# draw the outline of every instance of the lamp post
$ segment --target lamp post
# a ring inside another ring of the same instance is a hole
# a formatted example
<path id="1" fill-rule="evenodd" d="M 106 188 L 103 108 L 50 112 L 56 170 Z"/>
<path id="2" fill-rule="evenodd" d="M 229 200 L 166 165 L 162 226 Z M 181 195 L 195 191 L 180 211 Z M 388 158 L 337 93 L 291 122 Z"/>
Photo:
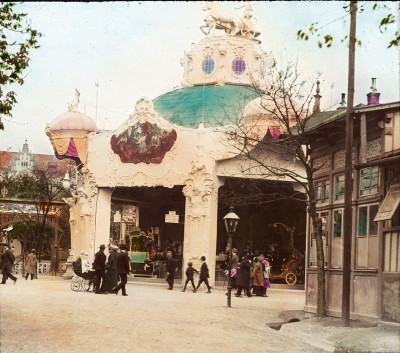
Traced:
<path id="1" fill-rule="evenodd" d="M 234 208 L 231 204 L 230 208 L 229 213 L 223 218 L 228 236 L 228 276 L 227 299 L 227 306 L 231 308 L 231 293 L 232 289 L 231 274 L 232 265 L 231 261 L 232 257 L 232 237 L 236 230 L 236 228 L 240 218 L 234 213 Z"/>

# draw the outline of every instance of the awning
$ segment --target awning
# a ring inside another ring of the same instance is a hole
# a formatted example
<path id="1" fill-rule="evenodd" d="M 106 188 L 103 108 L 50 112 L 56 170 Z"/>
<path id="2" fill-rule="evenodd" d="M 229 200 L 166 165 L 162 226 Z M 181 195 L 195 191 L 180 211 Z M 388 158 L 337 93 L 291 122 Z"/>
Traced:
<path id="1" fill-rule="evenodd" d="M 390 187 L 389 191 L 386 196 L 379 209 L 374 221 L 380 221 L 387 220 L 391 219 L 398 206 L 400 202 L 400 184 L 395 184 Z"/>

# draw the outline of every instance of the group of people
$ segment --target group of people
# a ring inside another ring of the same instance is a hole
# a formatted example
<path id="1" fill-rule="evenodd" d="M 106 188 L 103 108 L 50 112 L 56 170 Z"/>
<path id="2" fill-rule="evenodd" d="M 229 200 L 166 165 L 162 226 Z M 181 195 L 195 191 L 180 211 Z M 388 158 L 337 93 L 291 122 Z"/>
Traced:
<path id="1" fill-rule="evenodd" d="M 117 294 L 121 290 L 123 296 L 127 296 L 126 289 L 127 277 L 130 271 L 130 259 L 127 253 L 127 247 L 124 243 L 117 246 L 112 244 L 108 245 L 109 255 L 106 263 L 106 256 L 104 253 L 105 245 L 101 244 L 98 251 L 95 256 L 93 267 L 96 273 L 96 277 L 97 281 L 95 285 L 95 294 L 102 294 L 113 293 Z M 118 285 L 118 279 L 120 279 L 120 283 Z M 119 253 L 116 251 L 119 249 Z"/>
<path id="2" fill-rule="evenodd" d="M 231 278 L 232 288 L 237 289 L 236 293 L 236 297 L 242 297 L 242 290 L 246 293 L 248 297 L 252 297 L 251 288 L 253 291 L 253 295 L 258 296 L 266 297 L 267 290 L 270 286 L 269 278 L 270 270 L 269 262 L 265 258 L 263 254 L 251 260 L 250 256 L 244 256 L 239 265 L 239 258 L 237 254 L 237 248 L 232 248 L 231 269 Z"/>
<path id="3" fill-rule="evenodd" d="M 4 252 L 1 256 L 1 263 L 0 267 L 2 274 L 2 280 L 1 284 L 6 284 L 7 279 L 10 278 L 16 285 L 17 279 L 12 273 L 13 266 L 15 261 L 15 257 L 13 253 L 9 244 L 3 244 Z M 26 259 L 25 264 L 25 273 L 26 271 L 25 279 L 27 280 L 30 274 L 32 281 L 36 276 L 37 259 L 35 253 L 35 249 L 32 249 Z"/>

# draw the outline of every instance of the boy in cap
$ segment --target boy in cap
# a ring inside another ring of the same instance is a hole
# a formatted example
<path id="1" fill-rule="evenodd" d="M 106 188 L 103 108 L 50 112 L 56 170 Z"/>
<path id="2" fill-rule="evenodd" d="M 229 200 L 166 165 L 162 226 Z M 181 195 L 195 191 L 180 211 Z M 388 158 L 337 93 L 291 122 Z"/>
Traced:
<path id="1" fill-rule="evenodd" d="M 197 287 L 194 291 L 194 292 L 198 292 L 197 291 L 203 281 L 205 283 L 208 289 L 209 290 L 205 293 L 211 293 L 211 286 L 210 286 L 208 281 L 209 275 L 209 270 L 206 262 L 204 261 L 206 260 L 205 256 L 202 256 L 201 259 L 202 263 L 200 273 L 200 279 L 198 283 Z"/>
<path id="2" fill-rule="evenodd" d="M 96 273 L 97 278 L 96 289 L 95 293 L 98 294 L 106 294 L 105 290 L 106 280 L 105 276 L 106 264 L 105 266 L 106 260 L 106 255 L 104 254 L 105 246 L 104 244 L 101 244 L 99 248 L 100 249 L 95 255 L 95 261 L 94 259 L 93 267 Z M 101 286 L 100 288 L 100 284 L 101 282 Z"/>
<path id="3" fill-rule="evenodd" d="M 184 292 L 185 292 L 187 285 L 189 282 L 190 281 L 193 287 L 193 291 L 195 291 L 194 279 L 194 275 L 195 271 L 197 273 L 199 272 L 191 266 L 193 266 L 192 262 L 189 262 L 188 265 L 188 267 L 185 273 L 187 278 L 186 279 L 184 287 L 185 288 L 181 291 Z"/>

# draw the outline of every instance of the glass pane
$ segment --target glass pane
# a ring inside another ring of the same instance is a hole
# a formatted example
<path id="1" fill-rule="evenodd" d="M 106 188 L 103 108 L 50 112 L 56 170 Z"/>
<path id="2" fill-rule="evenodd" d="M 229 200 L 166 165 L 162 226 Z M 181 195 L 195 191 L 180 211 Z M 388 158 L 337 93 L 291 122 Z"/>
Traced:
<path id="1" fill-rule="evenodd" d="M 202 68 L 204 73 L 209 74 L 211 74 L 213 72 L 214 68 L 214 60 L 212 58 L 208 58 L 204 60 L 203 61 Z"/>
<path id="2" fill-rule="evenodd" d="M 325 202 L 329 202 L 330 186 L 331 185 L 327 184 L 325 186 Z"/>
<path id="3" fill-rule="evenodd" d="M 344 175 L 339 175 L 341 176 L 337 176 L 335 180 L 336 180 L 335 185 L 335 190 L 336 200 L 340 200 L 344 198 L 344 185 L 345 187 L 344 180 Z"/>
<path id="4" fill-rule="evenodd" d="M 245 69 L 246 68 L 245 63 L 243 59 L 234 59 L 232 63 L 232 68 L 235 73 L 239 75 L 244 73 Z"/>
<path id="5" fill-rule="evenodd" d="M 367 234 L 367 223 L 368 207 L 360 207 L 359 209 L 358 228 L 358 236 L 366 236 Z"/>
<path id="6" fill-rule="evenodd" d="M 334 211 L 334 226 L 333 224 L 334 230 L 334 237 L 341 237 L 342 233 L 342 212 L 341 210 L 338 210 Z"/>
<path id="7" fill-rule="evenodd" d="M 375 218 L 378 211 L 378 205 L 373 205 L 369 207 L 369 235 L 378 235 L 378 222 L 374 222 L 374 218 Z"/>
<path id="8" fill-rule="evenodd" d="M 316 198 L 317 204 L 320 203 L 321 203 L 321 187 L 320 183 L 317 183 L 316 190 Z"/>

